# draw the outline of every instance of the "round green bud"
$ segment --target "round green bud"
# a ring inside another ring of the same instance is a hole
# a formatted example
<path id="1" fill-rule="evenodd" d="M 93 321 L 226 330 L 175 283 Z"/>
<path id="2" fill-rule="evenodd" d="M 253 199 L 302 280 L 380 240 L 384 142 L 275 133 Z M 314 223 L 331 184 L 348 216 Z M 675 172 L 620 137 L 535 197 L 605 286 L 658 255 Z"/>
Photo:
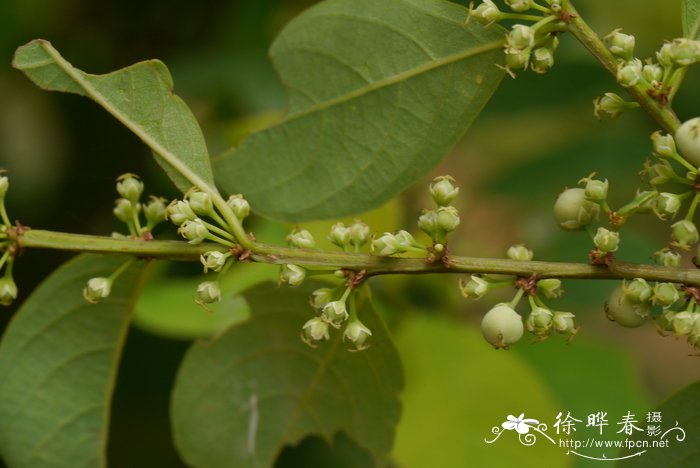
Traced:
<path id="1" fill-rule="evenodd" d="M 404 252 L 409 250 L 413 248 L 425 248 L 419 244 L 410 233 L 404 230 L 399 230 L 394 236 L 398 243 L 398 247 L 399 251 Z"/>
<path id="2" fill-rule="evenodd" d="M 657 64 L 647 64 L 643 66 L 642 73 L 643 77 L 647 82 L 653 86 L 658 84 L 662 80 L 664 71 L 662 67 Z"/>
<path id="3" fill-rule="evenodd" d="M 673 319 L 677 313 L 676 311 L 668 310 L 664 310 L 661 314 L 656 317 L 656 321 L 657 329 L 661 332 L 669 332 L 673 331 Z"/>
<path id="4" fill-rule="evenodd" d="M 654 155 L 658 157 L 673 157 L 676 153 L 676 147 L 674 139 L 670 134 L 664 134 L 660 131 L 656 131 L 650 137 L 652 141 L 653 151 Z"/>
<path id="5" fill-rule="evenodd" d="M 348 315 L 345 302 L 341 300 L 336 300 L 328 303 L 323 307 L 322 311 L 322 315 L 325 321 L 336 328 L 339 328 L 343 321 L 345 321 L 348 317 Z"/>
<path id="6" fill-rule="evenodd" d="M 700 117 L 696 117 L 684 122 L 677 130 L 675 134 L 675 139 L 678 150 L 683 157 L 694 165 L 696 166 L 700 166 Z"/>
<path id="7" fill-rule="evenodd" d="M 236 217 L 241 221 L 250 215 L 250 206 L 247 200 L 244 199 L 242 194 L 230 195 L 226 202 Z"/>
<path id="8" fill-rule="evenodd" d="M 0 198 L 4 198 L 9 188 L 9 180 L 8 176 L 0 175 Z"/>
<path id="9" fill-rule="evenodd" d="M 676 174 L 673 168 L 667 160 L 663 160 L 660 162 L 647 167 L 647 171 L 649 179 L 650 184 L 655 186 L 658 185 L 662 185 L 668 183 Z"/>
<path id="10" fill-rule="evenodd" d="M 457 209 L 451 206 L 440 206 L 437 211 L 437 223 L 440 228 L 446 232 L 450 232 L 455 230 L 459 226 L 460 222 L 459 214 Z"/>
<path id="11" fill-rule="evenodd" d="M 349 243 L 354 246 L 360 247 L 364 245 L 370 238 L 370 227 L 365 223 L 359 220 L 355 220 L 348 228 L 349 234 Z"/>
<path id="12" fill-rule="evenodd" d="M 506 35 L 507 48 L 518 50 L 525 50 L 530 49 L 534 46 L 535 40 L 535 30 L 529 26 L 521 24 L 515 24 L 512 28 Z"/>
<path id="13" fill-rule="evenodd" d="M 661 219 L 665 219 L 668 217 L 673 218 L 678 212 L 682 204 L 682 200 L 677 194 L 666 192 L 662 192 L 657 196 L 656 201 L 655 212 Z"/>
<path id="14" fill-rule="evenodd" d="M 439 206 L 447 206 L 456 198 L 459 192 L 459 188 L 454 185 L 455 180 L 449 175 L 436 177 L 431 184 L 429 189 L 434 202 Z"/>
<path id="15" fill-rule="evenodd" d="M 686 336 L 690 334 L 693 330 L 697 321 L 698 314 L 693 312 L 684 311 L 675 313 L 671 322 L 672 327 L 674 332 L 677 336 Z"/>
<path id="16" fill-rule="evenodd" d="M 652 255 L 654 262 L 659 265 L 676 268 L 680 267 L 681 262 L 682 258 L 679 253 L 668 248 L 663 248 Z"/>
<path id="17" fill-rule="evenodd" d="M 113 214 L 121 221 L 127 223 L 131 222 L 133 218 L 138 212 L 136 208 L 133 203 L 129 200 L 124 198 L 118 198 L 115 203 L 115 207 L 113 210 Z"/>
<path id="18" fill-rule="evenodd" d="M 700 60 L 700 41 L 698 41 L 686 38 L 675 38 L 670 44 L 670 58 L 672 63 L 678 66 L 683 67 L 690 65 Z"/>
<path id="19" fill-rule="evenodd" d="M 593 239 L 593 241 L 598 250 L 602 252 L 614 252 L 618 249 L 620 240 L 619 233 L 614 231 L 611 231 L 603 227 L 599 227 Z"/>
<path id="20" fill-rule="evenodd" d="M 672 65 L 672 46 L 670 42 L 665 42 L 660 49 L 656 53 L 657 60 L 661 66 L 666 67 Z"/>
<path id="21" fill-rule="evenodd" d="M 290 246 L 301 248 L 314 248 L 316 244 L 313 236 L 308 230 L 304 229 L 294 229 L 286 238 L 286 239 Z"/>
<path id="22" fill-rule="evenodd" d="M 507 251 L 507 257 L 512 260 L 527 261 L 532 260 L 534 255 L 532 250 L 529 249 L 522 244 L 518 244 L 509 247 Z"/>
<path id="23" fill-rule="evenodd" d="M 437 212 L 433 210 L 425 210 L 421 215 L 418 220 L 418 227 L 430 237 L 435 240 L 439 229 Z"/>
<path id="24" fill-rule="evenodd" d="M 0 277 L 0 305 L 9 306 L 17 297 L 18 293 L 18 289 L 14 280 L 11 276 L 5 275 L 2 277 Z M 109 293 L 107 291 L 107 296 Z"/>
<path id="25" fill-rule="evenodd" d="M 484 24 L 490 24 L 501 19 L 502 14 L 498 8 L 493 2 L 492 0 L 483 0 L 483 2 L 475 9 L 470 12 L 470 16 L 476 18 L 479 23 Z"/>
<path id="26" fill-rule="evenodd" d="M 605 41 L 611 53 L 626 61 L 632 60 L 634 54 L 635 40 L 634 36 L 622 33 L 620 29 L 616 29 L 605 37 Z"/>
<path id="27" fill-rule="evenodd" d="M 601 113 L 603 114 L 612 120 L 618 117 L 627 107 L 625 101 L 618 95 L 614 93 L 605 93 L 604 95 L 594 100 L 594 114 L 599 120 L 601 117 Z"/>
<path id="28" fill-rule="evenodd" d="M 333 300 L 334 291 L 330 288 L 320 288 L 313 291 L 310 300 L 311 305 L 316 309 L 323 309 L 323 307 Z"/>
<path id="29" fill-rule="evenodd" d="M 130 201 L 135 204 L 137 203 L 144 189 L 144 184 L 140 181 L 136 175 L 128 173 L 120 176 L 117 180 L 116 189 L 120 196 Z"/>
<path id="30" fill-rule="evenodd" d="M 186 200 L 175 200 L 170 203 L 166 209 L 167 218 L 174 224 L 180 226 L 186 221 L 192 221 L 196 219 L 196 215 Z"/>
<path id="31" fill-rule="evenodd" d="M 385 257 L 393 255 L 402 251 L 398 239 L 391 233 L 387 232 L 378 238 L 374 239 L 371 244 L 371 253 L 375 255 Z"/>
<path id="32" fill-rule="evenodd" d="M 485 339 L 497 349 L 506 349 L 512 344 L 521 339 L 524 332 L 524 327 L 522 318 L 515 310 L 505 303 L 501 303 L 496 305 L 485 314 L 481 322 L 481 330 Z"/>
<path id="33" fill-rule="evenodd" d="M 325 340 L 329 340 L 330 337 L 329 332 L 329 325 L 321 317 L 316 317 L 307 321 L 302 328 L 302 340 L 307 344 L 315 348 L 318 343 Z"/>
<path id="34" fill-rule="evenodd" d="M 518 12 L 522 12 L 526 11 L 532 7 L 532 0 L 505 0 L 506 5 L 508 5 L 513 11 Z"/>
<path id="35" fill-rule="evenodd" d="M 208 193 L 195 190 L 189 192 L 186 196 L 190 207 L 196 214 L 201 215 L 210 215 L 213 211 L 213 203 L 211 197 Z"/>
<path id="36" fill-rule="evenodd" d="M 619 83 L 624 87 L 631 87 L 636 85 L 642 78 L 642 70 L 643 66 L 641 61 L 638 59 L 634 59 L 627 62 L 621 63 L 617 71 L 616 78 Z"/>
<path id="37" fill-rule="evenodd" d="M 654 287 L 653 292 L 652 302 L 666 308 L 670 306 L 680 299 L 679 291 L 673 283 L 665 282 L 657 282 Z"/>
<path id="38" fill-rule="evenodd" d="M 209 234 L 208 230 L 201 219 L 197 218 L 193 220 L 187 220 L 182 223 L 178 229 L 178 234 L 188 240 L 190 244 L 201 244 Z"/>
<path id="39" fill-rule="evenodd" d="M 619 287 L 614 290 L 609 299 L 605 304 L 604 309 L 609 320 L 617 322 L 620 325 L 627 328 L 633 328 L 638 327 L 645 323 L 649 316 L 650 305 L 646 302 L 638 304 L 632 303 L 624 292 L 622 288 Z"/>
<path id="40" fill-rule="evenodd" d="M 208 304 L 221 301 L 221 292 L 219 284 L 217 281 L 206 281 L 199 284 L 196 291 L 195 300 L 198 304 Z"/>
<path id="41" fill-rule="evenodd" d="M 598 218 L 600 206 L 586 198 L 585 190 L 581 188 L 572 188 L 562 192 L 557 199 L 554 206 L 554 218 L 561 228 L 570 231 L 576 231 L 584 229 L 585 226 Z"/>
<path id="42" fill-rule="evenodd" d="M 143 207 L 143 212 L 147 222 L 150 226 L 154 226 L 162 222 L 166 219 L 166 213 L 167 209 L 164 199 L 159 197 L 151 196 L 150 201 L 146 203 Z"/>
<path id="43" fill-rule="evenodd" d="M 350 231 L 341 221 L 331 226 L 330 232 L 328 240 L 335 245 L 342 248 L 346 247 L 350 242 Z"/>
<path id="44" fill-rule="evenodd" d="M 524 69 L 528 66 L 531 54 L 531 49 L 519 49 L 507 47 L 504 51 L 505 55 L 506 65 L 507 69 L 511 70 Z"/>
<path id="45" fill-rule="evenodd" d="M 552 327 L 553 315 L 551 311 L 542 307 L 533 307 L 531 311 L 526 319 L 525 323 L 527 330 L 539 336 L 543 336 L 549 333 L 549 332 Z"/>
<path id="46" fill-rule="evenodd" d="M 554 63 L 554 52 L 551 48 L 547 47 L 538 47 L 533 50 L 531 57 L 530 66 L 532 70 L 536 73 L 541 74 L 545 73 L 553 67 Z"/>
<path id="47" fill-rule="evenodd" d="M 280 283 L 285 283 L 291 286 L 299 286 L 304 280 L 306 276 L 306 270 L 302 267 L 296 265 L 290 264 L 283 264 L 280 269 L 280 273 L 279 278 Z"/>
<path id="48" fill-rule="evenodd" d="M 608 180 L 599 180 L 588 178 L 584 189 L 586 198 L 589 200 L 596 202 L 600 202 L 607 199 L 609 185 Z"/>
<path id="49" fill-rule="evenodd" d="M 223 267 L 226 263 L 231 254 L 230 252 L 210 251 L 206 252 L 200 256 L 200 261 L 204 268 L 204 274 L 211 270 L 215 272 L 220 272 Z"/>
<path id="50" fill-rule="evenodd" d="M 577 329 L 574 322 L 575 314 L 568 312 L 557 311 L 553 313 L 552 322 L 552 326 L 555 331 L 562 334 L 568 334 L 572 335 L 576 333 Z"/>
<path id="51" fill-rule="evenodd" d="M 87 301 L 94 304 L 108 297 L 111 292 L 112 282 L 111 278 L 101 277 L 90 278 L 87 283 L 82 292 L 84 298 Z M 0 296 L 2 296 L 2 291 L 0 291 Z M 15 297 L 16 295 L 16 286 L 15 288 Z"/>
<path id="52" fill-rule="evenodd" d="M 465 298 L 479 299 L 488 293 L 490 284 L 481 277 L 474 275 L 470 276 L 468 281 L 464 278 L 460 278 L 459 285 L 461 293 Z"/>
<path id="53" fill-rule="evenodd" d="M 698 231 L 695 225 L 692 221 L 683 219 L 671 225 L 671 230 L 672 238 L 676 241 L 676 245 L 682 248 L 686 248 L 693 244 L 697 243 L 699 239 Z"/>
<path id="54" fill-rule="evenodd" d="M 353 320 L 347 324 L 343 336 L 343 340 L 353 343 L 357 351 L 365 349 L 368 347 L 365 343 L 372 334 L 369 328 L 366 327 L 363 323 L 358 320 Z"/>
<path id="55" fill-rule="evenodd" d="M 653 289 L 644 278 L 636 278 L 631 281 L 623 281 L 622 288 L 625 297 L 631 304 L 641 304 L 650 300 L 653 293 Z"/>
<path id="56" fill-rule="evenodd" d="M 559 297 L 563 292 L 561 285 L 561 280 L 554 278 L 548 278 L 537 281 L 536 285 L 537 287 L 537 291 L 542 294 L 545 298 L 549 299 L 553 299 Z"/>

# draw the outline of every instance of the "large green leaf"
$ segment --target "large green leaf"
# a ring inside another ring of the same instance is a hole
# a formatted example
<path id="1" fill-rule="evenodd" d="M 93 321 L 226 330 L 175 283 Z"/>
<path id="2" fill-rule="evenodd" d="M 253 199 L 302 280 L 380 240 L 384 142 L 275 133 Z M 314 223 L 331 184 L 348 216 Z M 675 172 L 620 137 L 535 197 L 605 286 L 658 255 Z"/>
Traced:
<path id="1" fill-rule="evenodd" d="M 486 28 L 473 21 L 465 26 L 468 10 L 458 5 L 439 0 L 327 0 L 311 8 L 290 22 L 272 45 L 271 57 L 290 94 L 290 108 L 286 120 L 248 137 L 237 150 L 228 153 L 216 161 L 217 177 L 225 189 L 244 193 L 254 209 L 268 217 L 292 221 L 337 217 L 364 211 L 378 206 L 427 173 L 461 137 L 499 84 L 504 73 L 494 63 L 502 61 L 501 45 L 503 30 L 497 26 Z"/>
<path id="2" fill-rule="evenodd" d="M 700 0 L 684 0 L 682 4 L 682 14 L 683 32 L 685 37 L 689 37 L 695 39 L 700 39 Z"/>
<path id="3" fill-rule="evenodd" d="M 48 41 L 34 40 L 16 50 L 13 66 L 23 71 L 32 81 L 43 89 L 73 93 L 89 97 L 100 105 L 144 141 L 154 152 L 156 159 L 179 189 L 185 191 L 195 185 L 194 176 L 210 186 L 214 185 L 209 157 L 201 129 L 186 104 L 174 94 L 172 77 L 164 64 L 157 60 L 145 61 L 105 75 L 92 75 L 76 69 L 57 52 Z"/>
<path id="4" fill-rule="evenodd" d="M 639 456 L 618 463 L 617 466 L 635 468 L 650 468 L 661 467 L 688 468 L 700 466 L 700 407 L 698 403 L 700 399 L 700 380 L 685 388 L 652 411 L 660 414 L 661 422 L 651 424 L 661 427 L 661 433 L 654 436 L 650 435 L 646 432 L 636 432 L 630 439 L 640 442 L 639 448 L 645 442 L 650 446 L 623 451 L 619 456 L 629 455 L 633 453 L 645 452 Z M 668 441 L 664 445 L 653 447 L 651 442 Z"/>
<path id="5" fill-rule="evenodd" d="M 0 453 L 8 465 L 14 468 L 67 467 L 106 467 L 106 451 L 110 401 L 116 378 L 116 373 L 130 318 L 145 272 L 142 261 L 132 265 L 115 282 L 111 296 L 100 304 L 88 304 L 80 292 L 89 278 L 109 275 L 127 259 L 115 256 L 82 255 L 58 269 L 36 290 L 15 315 L 0 344 Z"/>
<path id="6" fill-rule="evenodd" d="M 398 395 L 402 387 L 402 371 L 396 351 L 381 320 L 367 300 L 359 311 L 361 320 L 373 330 L 372 345 L 367 351 L 356 353 L 347 352 L 337 331 L 329 342 L 313 350 L 299 339 L 300 328 L 313 314 L 308 303 L 309 287 L 294 290 L 266 284 L 250 290 L 245 296 L 251 308 L 251 319 L 234 327 L 212 341 L 196 343 L 187 354 L 178 375 L 173 395 L 172 410 L 175 443 L 186 463 L 198 467 L 269 467 L 285 444 L 293 445 L 308 435 L 319 435 L 330 441 L 336 433 L 343 432 L 380 459 L 387 455 L 393 441 L 394 427 L 398 421 L 400 410 Z"/>

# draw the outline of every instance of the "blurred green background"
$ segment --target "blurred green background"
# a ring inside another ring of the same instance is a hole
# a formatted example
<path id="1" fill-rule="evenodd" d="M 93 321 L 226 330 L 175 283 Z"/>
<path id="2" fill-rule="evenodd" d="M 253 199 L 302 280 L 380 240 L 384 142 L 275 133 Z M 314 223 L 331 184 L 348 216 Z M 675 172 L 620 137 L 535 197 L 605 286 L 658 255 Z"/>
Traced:
<path id="1" fill-rule="evenodd" d="M 171 68 L 177 93 L 190 105 L 201 123 L 214 156 L 284 109 L 286 96 L 267 58 L 266 48 L 286 22 L 314 2 L 310 0 L 166 1 L 6 0 L 0 3 L 0 162 L 12 178 L 8 202 L 11 216 L 32 227 L 103 235 L 119 228 L 111 213 L 114 179 L 124 171 L 141 174 L 149 192 L 171 198 L 177 195 L 143 145 L 95 104 L 83 98 L 40 91 L 10 65 L 14 48 L 38 37 L 50 40 L 76 67 L 101 74 L 149 58 L 160 58 Z M 456 276 L 379 278 L 371 283 L 393 331 L 406 368 L 404 418 L 398 430 L 394 459 L 398 467 L 521 466 L 587 466 L 585 462 L 541 443 L 526 449 L 511 439 L 489 445 L 483 442 L 508 414 L 537 418 L 551 425 L 560 410 L 584 419 L 589 412 L 608 411 L 612 423 L 629 410 L 641 414 L 700 376 L 700 367 L 687 344 L 659 336 L 652 325 L 629 331 L 605 320 L 601 304 L 614 286 L 613 282 L 565 282 L 567 293 L 554 307 L 575 312 L 583 328 L 570 346 L 557 336 L 534 346 L 524 341 L 508 352 L 494 351 L 481 338 L 477 328 L 481 316 L 498 297 L 468 303 L 458 294 Z M 589 242 L 583 234 L 558 231 L 551 218 L 550 208 L 560 190 L 594 171 L 610 181 L 613 207 L 630 199 L 639 183 L 637 173 L 650 150 L 648 136 L 656 127 L 642 112 L 631 112 L 612 122 L 597 122 L 592 115 L 592 98 L 616 89 L 615 84 L 572 38 L 563 36 L 554 70 L 545 76 L 522 72 L 515 81 L 508 77 L 465 138 L 430 176 L 373 216 L 376 231 L 413 227 L 421 207 L 428 206 L 427 184 L 433 176 L 450 172 L 463 188 L 457 203 L 463 220 L 450 248 L 459 254 L 502 257 L 510 244 L 525 242 L 541 260 L 585 261 Z M 160 325 L 145 312 L 128 340 L 114 402 L 110 454 L 112 467 L 183 467 L 171 445 L 168 424 L 168 395 L 178 364 L 189 343 L 176 329 L 149 334 Z M 680 1 L 591 0 L 576 6 L 601 35 L 618 26 L 637 36 L 637 56 L 649 57 L 664 39 L 680 35 Z M 340 435 L 331 449 L 313 438 L 283 452 L 278 466 L 367 466 L 369 460 Z M 667 240 L 667 226 L 651 218 L 634 220 L 624 230 L 619 259 L 643 262 Z M 21 299 L 68 255 L 61 252 L 27 251 L 15 267 Z M 700 105 L 697 70 L 692 70 L 675 106 L 681 120 L 695 116 Z M 193 276 L 200 270 L 196 265 L 167 266 L 144 301 L 152 305 L 168 278 Z M 252 229 L 266 240 L 282 240 L 286 228 L 255 219 Z M 0 330 L 7 323 L 15 307 L 0 313 Z M 276 273 L 270 270 L 250 275 L 262 278 Z M 245 266 L 234 273 L 246 278 Z"/>

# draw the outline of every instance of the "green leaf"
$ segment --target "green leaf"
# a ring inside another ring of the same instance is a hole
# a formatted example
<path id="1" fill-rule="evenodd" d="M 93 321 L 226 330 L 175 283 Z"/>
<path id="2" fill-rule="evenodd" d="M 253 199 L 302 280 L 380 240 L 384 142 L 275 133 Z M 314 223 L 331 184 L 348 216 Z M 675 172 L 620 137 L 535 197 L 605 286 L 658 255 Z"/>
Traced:
<path id="1" fill-rule="evenodd" d="M 682 4 L 682 14 L 683 32 L 684 36 L 693 39 L 700 39 L 700 0 L 684 0 Z"/>
<path id="2" fill-rule="evenodd" d="M 503 29 L 497 27 L 486 28 L 473 21 L 465 25 L 469 10 L 458 5 L 438 0 L 327 0 L 311 8 L 289 23 L 272 45 L 271 57 L 290 94 L 290 110 L 285 120 L 247 138 L 236 151 L 230 152 L 216 161 L 217 177 L 224 189 L 244 194 L 255 210 L 268 217 L 291 221 L 340 217 L 377 207 L 430 171 L 461 137 L 495 90 L 504 73 L 494 65 L 502 60 Z"/>
<path id="3" fill-rule="evenodd" d="M 345 350 L 339 331 L 334 331 L 330 341 L 314 349 L 300 341 L 299 335 L 302 325 L 314 315 L 308 303 L 311 284 L 296 290 L 265 284 L 250 290 L 245 296 L 251 308 L 252 317 L 246 322 L 233 327 L 212 341 L 196 343 L 187 353 L 177 377 L 172 399 L 172 414 L 175 442 L 184 460 L 190 465 L 200 467 L 266 467 L 271 465 L 285 444 L 295 444 L 308 435 L 320 435 L 330 443 L 335 433 L 344 432 L 361 447 L 370 451 L 381 461 L 392 446 L 394 427 L 398 421 L 400 410 L 398 395 L 402 387 L 402 372 L 396 351 L 383 323 L 367 300 L 359 309 L 360 318 L 373 332 L 371 348 L 363 352 L 351 353 Z"/>
<path id="4" fill-rule="evenodd" d="M 91 98 L 126 126 L 153 150 L 157 160 L 177 187 L 183 192 L 201 182 L 213 188 L 214 182 L 209 157 L 201 129 L 186 104 L 174 94 L 172 77 L 164 64 L 157 60 L 145 61 L 105 75 L 92 75 L 76 69 L 59 54 L 48 41 L 34 40 L 16 50 L 13 66 L 22 71 L 36 84 L 43 89 L 79 94 Z"/>
<path id="5" fill-rule="evenodd" d="M 115 281 L 110 298 L 98 304 L 88 304 L 80 292 L 89 278 L 109 275 L 127 260 L 122 256 L 81 255 L 60 268 L 38 287 L 15 315 L 0 344 L 0 452 L 6 463 L 14 468 L 67 467 L 105 467 L 110 401 L 116 379 L 117 368 L 126 336 L 131 314 L 145 275 L 142 261 L 131 266 Z"/>
<path id="6" fill-rule="evenodd" d="M 650 436 L 645 432 L 635 432 L 635 436 L 630 436 L 629 440 L 646 441 L 651 447 L 652 441 L 667 440 L 669 445 L 663 447 L 634 449 L 624 451 L 617 456 L 625 456 L 645 450 L 642 455 L 620 462 L 616 466 L 627 468 L 660 467 L 690 468 L 700 466 L 700 408 L 698 404 L 700 397 L 700 380 L 685 388 L 652 411 L 661 413 L 661 423 L 654 423 L 654 425 L 661 426 L 663 437 L 659 435 L 655 437 Z M 643 428 L 646 419 L 640 419 Z M 671 429 L 677 426 L 681 429 Z"/>

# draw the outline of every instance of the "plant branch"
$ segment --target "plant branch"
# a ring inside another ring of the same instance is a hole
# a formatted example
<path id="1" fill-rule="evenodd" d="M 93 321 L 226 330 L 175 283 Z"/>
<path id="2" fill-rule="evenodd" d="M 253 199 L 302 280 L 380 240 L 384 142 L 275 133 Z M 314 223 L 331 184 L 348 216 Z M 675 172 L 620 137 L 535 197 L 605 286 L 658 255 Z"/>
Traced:
<path id="1" fill-rule="evenodd" d="M 249 258 L 255 262 L 273 264 L 294 264 L 307 267 L 325 267 L 358 271 L 365 270 L 367 276 L 394 274 L 444 274 L 455 273 L 506 274 L 524 277 L 535 275 L 540 278 L 619 279 L 643 278 L 648 280 L 678 283 L 700 286 L 700 270 L 667 268 L 661 266 L 614 262 L 610 268 L 579 263 L 531 261 L 453 256 L 449 256 L 449 267 L 440 262 L 429 265 L 423 258 L 389 258 L 357 253 L 313 250 L 278 246 L 256 243 L 258 253 L 253 253 Z M 212 243 L 193 245 L 180 241 L 146 241 L 64 233 L 41 230 L 26 230 L 15 237 L 21 248 L 42 248 L 81 252 L 128 254 L 146 258 L 195 261 L 205 252 L 213 250 L 228 251 L 226 247 Z"/>
<path id="2" fill-rule="evenodd" d="M 617 73 L 619 60 L 609 50 L 600 38 L 580 16 L 570 1 L 564 1 L 563 10 L 569 15 L 568 30 L 604 67 L 610 73 L 615 77 Z M 680 123 L 679 119 L 668 105 L 663 105 L 647 93 L 644 83 L 639 83 L 634 86 L 625 88 L 628 92 L 653 119 L 668 133 L 674 134 Z"/>

